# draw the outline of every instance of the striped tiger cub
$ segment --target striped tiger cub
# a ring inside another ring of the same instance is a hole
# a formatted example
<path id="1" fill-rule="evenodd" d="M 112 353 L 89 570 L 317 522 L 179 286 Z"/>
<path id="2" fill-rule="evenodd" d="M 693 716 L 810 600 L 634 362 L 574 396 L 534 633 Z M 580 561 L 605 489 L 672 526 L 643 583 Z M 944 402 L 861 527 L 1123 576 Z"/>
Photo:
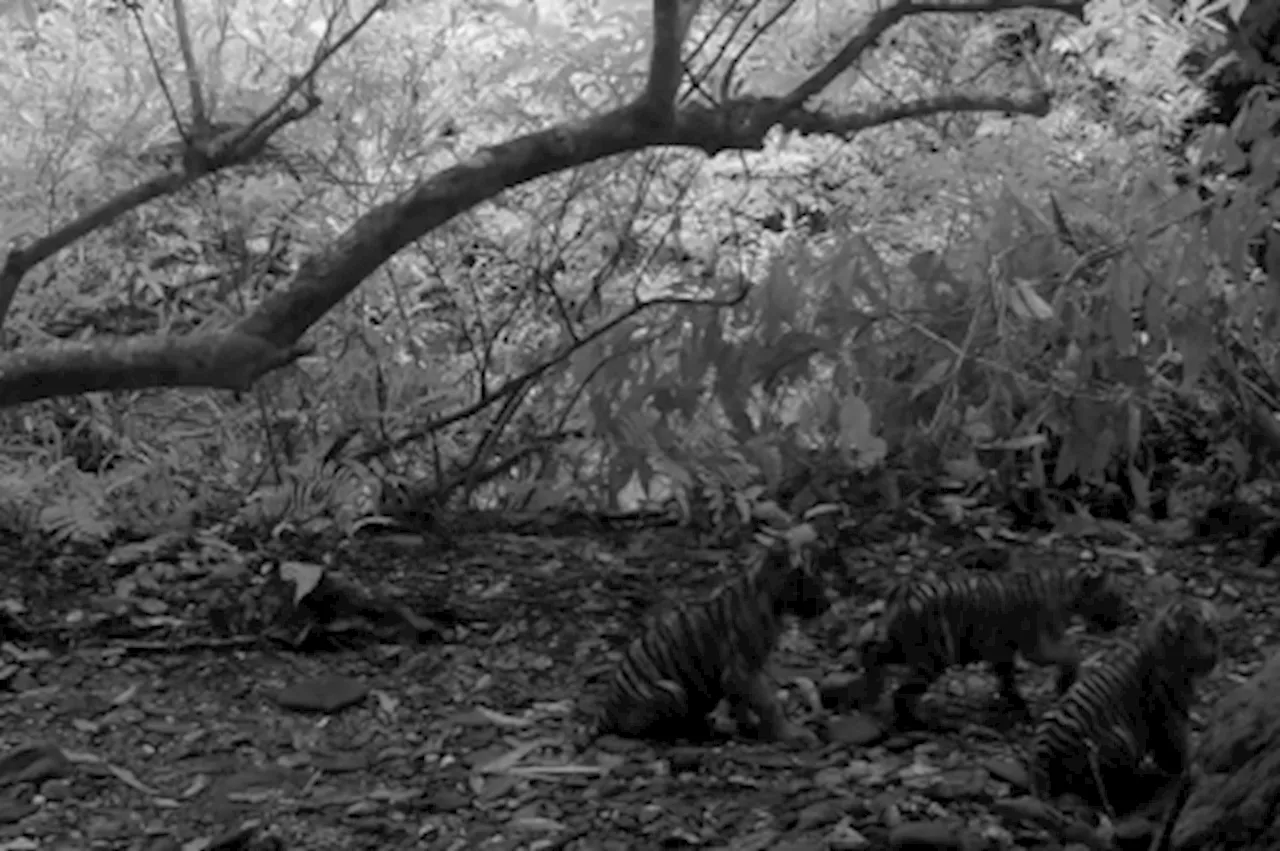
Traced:
<path id="1" fill-rule="evenodd" d="M 708 601 L 676 607 L 662 614 L 624 651 L 596 720 L 596 736 L 607 734 L 650 739 L 703 738 L 712 732 L 708 717 L 725 698 L 739 724 L 754 727 L 761 739 L 817 743 L 813 733 L 788 720 L 763 669 L 782 630 L 784 614 L 807 620 L 821 616 L 831 605 L 816 563 L 836 555 L 809 542 L 774 541 L 757 554 L 743 576 L 721 587 Z"/>
<path id="2" fill-rule="evenodd" d="M 877 704 L 884 688 L 886 667 L 905 666 L 911 671 L 893 695 L 894 724 L 905 727 L 920 726 L 917 705 L 932 683 L 952 666 L 989 662 L 999 680 L 1001 696 L 1015 709 L 1026 711 L 1027 703 L 1016 687 L 1016 654 L 1034 663 L 1059 667 L 1058 688 L 1061 694 L 1074 682 L 1079 666 L 1079 654 L 1065 632 L 1072 614 L 1079 614 L 1094 626 L 1106 630 L 1136 619 L 1136 613 L 1106 573 L 1096 568 L 1076 567 L 1000 574 L 972 574 L 930 582 L 902 584 L 892 593 L 878 627 L 859 650 L 864 669 L 861 703 L 864 708 Z"/>
<path id="3" fill-rule="evenodd" d="M 1070 792 L 1107 808 L 1131 791 L 1142 775 L 1142 764 L 1148 756 L 1165 775 L 1178 776 L 1187 768 L 1189 752 L 1189 710 L 1195 698 L 1195 683 L 1215 667 L 1221 652 L 1220 624 L 1214 608 L 1205 601 L 1185 598 L 1168 605 L 1142 627 L 1135 641 L 1118 643 L 1104 658 L 1103 663 L 1085 673 L 1039 721 L 1032 745 L 1030 781 L 1037 795 L 1050 797 Z"/>

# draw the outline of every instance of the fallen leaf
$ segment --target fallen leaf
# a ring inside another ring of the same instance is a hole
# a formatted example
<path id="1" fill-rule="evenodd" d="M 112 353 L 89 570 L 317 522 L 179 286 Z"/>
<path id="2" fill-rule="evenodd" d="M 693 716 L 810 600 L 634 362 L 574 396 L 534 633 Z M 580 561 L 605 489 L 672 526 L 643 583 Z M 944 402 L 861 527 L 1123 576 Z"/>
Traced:
<path id="1" fill-rule="evenodd" d="M 151 796 L 155 796 L 160 795 L 158 791 L 144 784 L 128 769 L 109 763 L 106 766 L 110 772 L 127 785 L 135 790 Z"/>

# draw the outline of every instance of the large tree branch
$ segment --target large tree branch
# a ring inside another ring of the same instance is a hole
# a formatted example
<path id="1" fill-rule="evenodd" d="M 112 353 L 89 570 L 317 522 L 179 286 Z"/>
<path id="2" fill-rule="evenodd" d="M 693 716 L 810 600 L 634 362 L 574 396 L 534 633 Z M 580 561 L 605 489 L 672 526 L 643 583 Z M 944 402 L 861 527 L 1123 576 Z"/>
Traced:
<path id="1" fill-rule="evenodd" d="M 799 108 L 811 98 L 823 91 L 877 42 L 887 30 L 907 16 L 933 12 L 968 13 L 990 12 L 1029 7 L 1055 10 L 1083 17 L 1084 0 L 932 0 L 898 0 L 891 5 L 874 13 L 830 61 L 779 100 L 778 109 L 783 112 Z"/>
<path id="2" fill-rule="evenodd" d="M 949 93 L 837 115 L 788 104 L 796 98 L 744 97 L 716 107 L 688 102 L 673 110 L 670 121 L 654 121 L 649 90 L 628 105 L 585 120 L 565 123 L 479 151 L 467 160 L 424 180 L 408 192 L 365 213 L 345 233 L 304 260 L 290 285 L 269 297 L 230 330 L 178 339 L 150 337 L 80 346 L 63 346 L 0 356 L 0 407 L 38 398 L 89 391 L 164 386 L 198 386 L 244 389 L 260 376 L 296 359 L 306 349 L 297 344 L 304 333 L 392 256 L 418 238 L 503 191 L 541 177 L 609 157 L 661 145 L 697 148 L 711 155 L 724 150 L 761 150 L 768 131 L 776 125 L 806 133 L 830 133 L 846 138 L 867 127 L 944 111 L 993 110 L 1041 115 L 1048 109 L 1048 94 Z M 1062 0 L 955 0 L 949 3 L 900 0 L 895 8 L 918 11 L 987 11 L 1028 6 L 1066 10 L 1076 5 Z M 679 40 L 688 23 L 683 14 L 696 6 L 696 0 L 656 0 L 664 9 L 667 46 L 674 44 L 678 63 Z M 11 256 L 5 270 L 30 268 L 31 255 L 21 252 Z M 220 167 L 229 153 L 215 147 L 208 160 Z M 145 187 L 115 206 L 140 203 Z M 252 141 L 266 140 L 265 127 L 250 132 Z"/>
<path id="3" fill-rule="evenodd" d="M 300 77 L 290 79 L 277 100 L 246 125 L 210 138 L 185 139 L 181 169 L 148 180 L 115 196 L 92 210 L 23 248 L 11 250 L 0 268 L 0 325 L 2 329 L 20 282 L 30 269 L 87 235 L 112 223 L 122 215 L 147 202 L 180 190 L 208 174 L 251 161 L 262 152 L 271 136 L 287 125 L 301 120 L 318 108 L 320 102 L 314 93 L 314 77 L 340 46 L 349 42 L 385 5 L 385 0 L 380 0 L 332 44 L 318 48 L 310 66 Z M 208 116 L 196 115 L 197 124 Z M 293 103 L 302 95 L 302 104 Z"/>
<path id="4" fill-rule="evenodd" d="M 701 0 L 653 0 L 653 44 L 646 92 L 651 112 L 651 117 L 657 124 L 666 124 L 671 120 L 675 98 L 683 71 L 681 50 L 691 24 L 701 4 Z"/>
<path id="5" fill-rule="evenodd" d="M 208 387 L 246 391 L 261 374 L 280 367 L 309 352 L 305 346 L 275 347 L 264 340 L 232 331 L 196 333 L 182 337 L 147 336 L 117 341 L 99 341 L 89 344 L 67 344 L 17 352 L 0 358 L 0 407 L 57 396 L 71 395 L 101 389 L 122 390 L 155 387 Z"/>
<path id="6" fill-rule="evenodd" d="M 1049 93 L 1043 90 L 1030 90 L 1019 93 L 1002 94 L 977 91 L 948 93 L 914 99 L 905 102 L 880 105 L 841 114 L 832 114 L 820 110 L 799 112 L 781 123 L 787 128 L 806 134 L 828 134 L 847 138 L 869 128 L 908 119 L 945 112 L 951 113 L 992 111 L 1041 117 L 1048 114 L 1051 104 Z"/>
<path id="7" fill-rule="evenodd" d="M 748 98 L 735 101 L 727 111 L 696 104 L 683 104 L 668 127 L 650 122 L 646 97 L 642 97 L 625 107 L 581 122 L 567 123 L 480 151 L 464 162 L 423 181 L 413 190 L 366 213 L 346 233 L 303 261 L 292 285 L 270 296 L 237 329 L 284 347 L 291 344 L 393 255 L 413 241 L 500 192 L 542 176 L 655 145 L 694 147 L 712 154 L 728 149 L 760 150 L 767 133 L 775 125 L 810 133 L 829 132 L 847 137 L 858 130 L 906 117 L 918 117 L 949 109 L 974 110 L 986 109 L 1042 115 L 1048 106 L 1048 94 L 1037 92 L 1021 97 L 996 94 L 951 94 L 836 117 L 798 109 L 779 116 L 776 99 Z"/>
<path id="8" fill-rule="evenodd" d="M 421 182 L 415 189 L 364 214 L 344 234 L 303 261 L 291 285 L 270 296 L 228 332 L 173 340 L 162 336 L 78 346 L 61 346 L 0 356 L 0 407 L 40 398 L 91 391 L 166 386 L 201 386 L 242 390 L 263 374 L 291 362 L 305 350 L 297 345 L 303 334 L 393 255 L 414 240 L 504 190 L 540 177 L 608 157 L 657 145 L 695 147 L 712 154 L 728 149 L 759 150 L 774 124 L 809 133 L 828 132 L 847 137 L 861 129 L 894 120 L 951 109 L 985 109 L 1042 114 L 1048 95 L 1036 93 L 1022 99 L 998 95 L 947 95 L 840 116 L 798 109 L 779 116 L 776 98 L 737 99 L 727 111 L 694 104 L 681 106 L 670 127 L 657 126 L 649 120 L 647 98 L 583 122 L 568 123 L 480 151 L 468 160 Z"/>
<path id="9" fill-rule="evenodd" d="M 986 13 L 1006 11 L 1023 8 L 1035 8 L 1062 12 L 1082 19 L 1087 0 L 899 0 L 910 4 L 913 14 L 936 13 Z"/>
<path id="10" fill-rule="evenodd" d="M 541 177 L 619 154 L 635 151 L 674 139 L 672 130 L 655 126 L 649 121 L 647 99 L 642 96 L 626 106 L 579 122 L 568 122 L 478 151 L 465 161 L 424 180 L 404 194 L 365 213 L 344 234 L 303 261 L 292 285 L 270 296 L 238 326 L 241 331 L 285 345 L 293 342 L 400 249 L 460 214 L 510 188 Z"/>
<path id="11" fill-rule="evenodd" d="M 185 148 L 182 168 L 148 180 L 119 194 L 24 248 L 11 250 L 0 268 L 0 328 L 3 323 L 22 279 L 30 269 L 91 233 L 110 224 L 129 211 L 150 201 L 176 192 L 208 174 L 250 161 L 260 153 L 271 135 L 287 124 L 300 120 L 316 108 L 320 101 L 312 99 L 304 106 L 286 109 L 267 120 L 254 123 L 254 129 L 238 129 L 197 146 Z"/>

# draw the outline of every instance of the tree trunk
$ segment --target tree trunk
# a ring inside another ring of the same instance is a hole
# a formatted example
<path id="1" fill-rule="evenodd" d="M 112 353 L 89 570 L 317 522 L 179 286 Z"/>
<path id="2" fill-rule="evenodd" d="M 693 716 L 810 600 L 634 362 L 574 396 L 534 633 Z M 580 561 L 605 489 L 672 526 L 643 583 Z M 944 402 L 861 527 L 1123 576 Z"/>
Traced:
<path id="1" fill-rule="evenodd" d="M 1173 838 L 1174 847 L 1183 851 L 1221 851 L 1257 848 L 1280 848 L 1280 820 L 1275 811 L 1280 802 L 1280 653 L 1274 653 L 1251 680 L 1219 700 L 1197 754 L 1205 774 L 1198 777 L 1186 807 L 1178 821 Z"/>

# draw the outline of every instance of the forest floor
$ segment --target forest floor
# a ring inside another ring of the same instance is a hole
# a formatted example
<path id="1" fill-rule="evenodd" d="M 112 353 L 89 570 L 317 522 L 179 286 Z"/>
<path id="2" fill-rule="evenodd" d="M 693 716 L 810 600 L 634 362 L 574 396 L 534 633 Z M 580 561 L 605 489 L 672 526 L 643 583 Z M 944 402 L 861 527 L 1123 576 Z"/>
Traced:
<path id="1" fill-rule="evenodd" d="M 87 557 L 0 543 L 7 568 L 0 592 L 0 850 L 141 849 L 578 849 L 680 848 L 789 849 L 1056 847 L 1063 829 L 1027 802 L 1019 760 L 1030 726 L 1003 719 L 993 707 L 994 681 L 979 669 L 954 671 L 934 688 L 924 710 L 945 719 L 955 732 L 886 736 L 870 718 L 816 712 L 813 685 L 840 667 L 835 651 L 863 623 L 880 587 L 917 569 L 946 570 L 948 552 L 912 536 L 860 547 L 845 554 L 844 599 L 813 628 L 790 632 L 775 655 L 774 673 L 789 697 L 790 712 L 828 741 L 820 750 L 730 740 L 702 746 L 663 746 L 605 738 L 584 751 L 575 746 L 584 722 L 574 704 L 597 694 L 612 660 L 654 602 L 700 594 L 724 579 L 725 552 L 693 549 L 675 531 L 563 538 L 487 534 L 431 549 L 418 536 L 385 536 L 347 545 L 278 545 L 270 558 L 222 540 L 191 538 Z M 1082 552 L 1108 566 L 1148 612 L 1173 590 L 1211 595 L 1229 615 L 1228 657 L 1201 688 L 1200 724 L 1215 697 L 1250 675 L 1276 637 L 1269 616 L 1278 590 L 1269 573 L 1239 568 L 1250 556 L 1200 547 L 1155 548 L 1124 535 L 1122 542 L 1006 542 L 1015 561 L 1074 560 Z M 302 652 L 227 628 L 225 586 L 251 587 L 271 559 L 326 566 L 370 586 L 401 591 L 405 604 L 440 626 L 433 641 L 353 643 L 323 652 Z M 1051 672 L 1026 669 L 1021 684 L 1038 712 L 1050 701 Z M 1081 636 L 1088 655 L 1106 646 L 1107 637 Z"/>

